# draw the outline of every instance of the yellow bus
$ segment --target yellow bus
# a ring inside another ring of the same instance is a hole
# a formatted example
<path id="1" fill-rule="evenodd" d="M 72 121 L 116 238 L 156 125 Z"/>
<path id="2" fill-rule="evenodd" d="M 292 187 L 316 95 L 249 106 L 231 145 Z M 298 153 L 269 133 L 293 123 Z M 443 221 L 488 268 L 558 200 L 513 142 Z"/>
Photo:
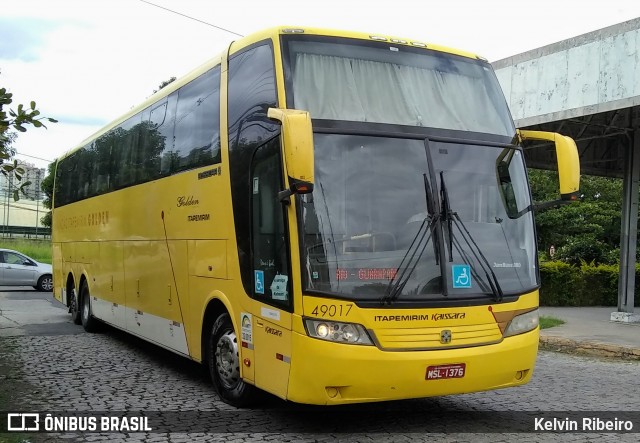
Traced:
<path id="1" fill-rule="evenodd" d="M 69 307 L 73 320 L 92 332 L 101 321 L 206 365 L 220 399 L 238 407 L 252 403 L 263 390 L 293 402 L 329 405 L 447 395 L 523 385 L 531 379 L 538 347 L 538 270 L 532 202 L 521 144 L 526 139 L 548 140 L 557 150 L 561 197 L 568 200 L 578 192 L 579 168 L 575 142 L 558 134 L 516 130 L 493 70 L 487 60 L 472 54 L 412 40 L 379 35 L 304 28 L 276 28 L 234 41 L 225 52 L 168 86 L 70 151 L 58 161 L 54 185 L 53 236 L 54 297 Z"/>

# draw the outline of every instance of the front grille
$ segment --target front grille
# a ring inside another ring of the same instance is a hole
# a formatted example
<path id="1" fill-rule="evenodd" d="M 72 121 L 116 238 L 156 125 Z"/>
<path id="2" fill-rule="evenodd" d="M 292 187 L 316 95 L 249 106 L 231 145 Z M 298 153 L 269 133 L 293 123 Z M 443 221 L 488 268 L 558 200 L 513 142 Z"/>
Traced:
<path id="1" fill-rule="evenodd" d="M 411 328 L 381 328 L 373 330 L 378 346 L 382 349 L 393 350 L 445 349 L 477 346 L 499 342 L 502 338 L 502 334 L 496 322 L 489 324 L 446 326 Z M 441 340 L 446 340 L 447 334 L 442 331 L 450 331 L 450 342 L 444 344 Z"/>

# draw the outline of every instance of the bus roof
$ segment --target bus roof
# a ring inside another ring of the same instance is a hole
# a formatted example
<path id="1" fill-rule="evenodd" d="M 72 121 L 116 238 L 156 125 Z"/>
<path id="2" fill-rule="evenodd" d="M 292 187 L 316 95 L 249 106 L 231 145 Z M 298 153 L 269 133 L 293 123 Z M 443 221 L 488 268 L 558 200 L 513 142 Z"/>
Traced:
<path id="1" fill-rule="evenodd" d="M 368 33 L 329 29 L 298 27 L 278 27 L 277 30 L 280 35 L 302 34 L 311 35 L 317 35 L 350 38 L 363 40 L 380 41 L 384 41 L 395 44 L 416 47 L 420 47 L 461 56 L 469 58 L 486 60 L 483 58 L 473 53 L 425 42 L 418 40 L 374 33 Z"/>
<path id="2" fill-rule="evenodd" d="M 430 43 L 380 34 L 373 34 L 358 32 L 307 27 L 279 26 L 258 31 L 231 43 L 229 50 L 230 55 L 235 53 L 257 42 L 267 39 L 276 39 L 281 35 L 314 35 L 347 38 L 376 41 L 384 41 L 395 44 L 428 49 L 474 59 L 487 60 L 476 54 Z M 69 156 L 88 143 L 116 127 L 131 117 L 140 112 L 159 100 L 165 97 L 210 69 L 220 64 L 224 53 L 220 53 L 152 95 L 144 101 L 88 137 L 68 151 L 60 156 L 59 160 Z"/>

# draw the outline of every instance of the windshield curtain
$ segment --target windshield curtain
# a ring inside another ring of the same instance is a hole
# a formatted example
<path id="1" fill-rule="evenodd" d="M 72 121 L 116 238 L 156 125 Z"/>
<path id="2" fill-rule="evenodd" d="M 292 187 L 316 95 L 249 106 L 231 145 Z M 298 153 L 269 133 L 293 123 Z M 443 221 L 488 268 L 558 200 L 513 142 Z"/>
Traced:
<path id="1" fill-rule="evenodd" d="M 309 111 L 313 119 L 324 119 L 396 124 L 468 131 L 513 136 L 515 131 L 506 103 L 494 73 L 488 63 L 459 56 L 398 45 L 378 44 L 374 47 L 354 44 L 307 41 L 289 41 L 289 60 L 294 108 Z"/>
<path id="2" fill-rule="evenodd" d="M 533 219 L 530 209 L 530 195 L 521 153 L 515 150 L 492 147 L 430 142 L 423 140 L 315 133 L 315 184 L 313 193 L 300 196 L 302 229 L 302 254 L 305 290 L 332 294 L 353 300 L 370 300 L 388 297 L 390 287 L 400 280 L 405 280 L 394 296 L 399 300 L 442 300 L 443 292 L 454 298 L 476 298 L 482 294 L 493 295 L 480 260 L 454 225 L 452 231 L 458 244 L 451 252 L 453 261 L 449 263 L 448 243 L 441 255 L 438 245 L 438 235 L 448 239 L 446 224 L 438 222 L 440 207 L 440 174 L 442 170 L 452 212 L 457 213 L 491 266 L 505 294 L 521 293 L 535 288 L 537 281 Z M 454 265 L 469 266 L 469 286 L 455 285 L 453 279 Z M 432 198 L 431 215 L 428 209 L 427 191 Z M 441 256 L 446 262 L 442 276 Z M 407 265 L 409 255 L 413 260 Z"/>

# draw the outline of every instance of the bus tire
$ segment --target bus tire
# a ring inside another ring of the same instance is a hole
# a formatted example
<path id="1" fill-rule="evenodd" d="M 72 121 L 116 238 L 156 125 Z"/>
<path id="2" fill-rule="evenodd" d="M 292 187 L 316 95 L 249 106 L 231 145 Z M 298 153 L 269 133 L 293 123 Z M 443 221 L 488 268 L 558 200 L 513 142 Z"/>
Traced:
<path id="1" fill-rule="evenodd" d="M 246 407 L 257 402 L 257 389 L 253 386 L 244 382 L 240 376 L 240 367 L 238 341 L 229 314 L 225 312 L 217 317 L 211 328 L 207 345 L 207 360 L 210 376 L 217 393 L 224 402 L 236 407 Z"/>
<path id="2" fill-rule="evenodd" d="M 71 313 L 71 318 L 73 323 L 80 326 L 81 322 L 80 309 L 78 303 L 78 299 L 76 291 L 74 287 L 70 292 L 69 312 Z"/>
<path id="3" fill-rule="evenodd" d="M 98 320 L 93 317 L 91 309 L 91 300 L 89 289 L 87 284 L 83 283 L 81 288 L 80 295 L 80 307 L 81 305 L 80 313 L 81 321 L 82 325 L 86 332 L 93 332 L 97 331 L 98 324 Z"/>

